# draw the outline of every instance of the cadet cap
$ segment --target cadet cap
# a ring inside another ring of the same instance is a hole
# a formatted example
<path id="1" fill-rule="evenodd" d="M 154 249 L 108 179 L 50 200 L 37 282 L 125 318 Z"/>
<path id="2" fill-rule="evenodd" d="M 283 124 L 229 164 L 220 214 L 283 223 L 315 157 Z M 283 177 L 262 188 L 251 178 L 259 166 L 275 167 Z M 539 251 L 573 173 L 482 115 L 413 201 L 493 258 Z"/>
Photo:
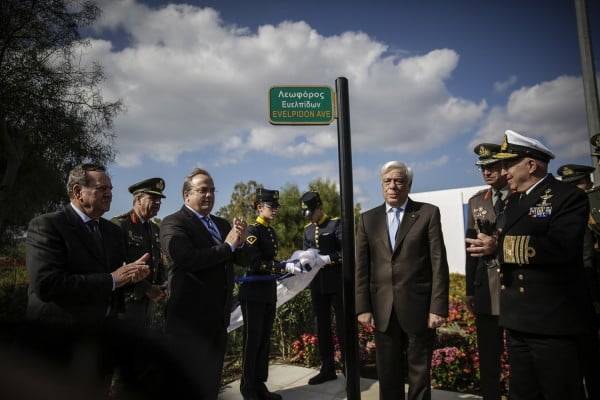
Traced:
<path id="1" fill-rule="evenodd" d="M 305 217 L 310 217 L 310 216 L 318 206 L 322 204 L 319 193 L 315 191 L 310 191 L 303 194 L 300 199 L 302 211 L 302 215 Z"/>
<path id="2" fill-rule="evenodd" d="M 165 186 L 165 181 L 161 178 L 151 178 L 136 183 L 129 186 L 128 191 L 134 195 L 140 193 L 145 193 L 158 196 L 162 198 L 166 198 L 163 193 Z"/>
<path id="3" fill-rule="evenodd" d="M 279 198 L 279 192 L 276 190 L 272 190 L 261 188 L 257 188 L 255 195 L 255 203 L 263 202 L 275 207 L 280 207 Z"/>

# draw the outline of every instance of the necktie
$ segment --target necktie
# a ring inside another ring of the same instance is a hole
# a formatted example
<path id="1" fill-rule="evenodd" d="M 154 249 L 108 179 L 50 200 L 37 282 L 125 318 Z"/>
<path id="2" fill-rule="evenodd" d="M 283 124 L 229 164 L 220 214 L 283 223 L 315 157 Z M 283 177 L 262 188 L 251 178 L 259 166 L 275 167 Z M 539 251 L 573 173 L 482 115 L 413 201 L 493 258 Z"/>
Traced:
<path id="1" fill-rule="evenodd" d="M 215 241 L 220 244 L 222 243 L 222 239 L 220 233 L 209 216 L 204 216 L 203 218 L 209 231 L 209 232 Z"/>
<path id="2" fill-rule="evenodd" d="M 398 229 L 399 223 L 399 215 L 400 209 L 398 208 L 392 208 L 388 211 L 393 214 L 390 222 L 388 231 L 390 240 L 391 247 L 394 248 L 395 242 L 395 237 Z"/>
<path id="3" fill-rule="evenodd" d="M 98 221 L 94 220 L 90 220 L 86 222 L 86 223 L 97 246 L 100 250 L 103 250 L 103 244 L 102 237 L 100 232 L 99 225 Z"/>
<path id="4" fill-rule="evenodd" d="M 494 210 L 496 217 L 499 216 L 502 211 L 502 192 L 500 191 L 495 191 L 493 201 L 494 205 L 493 203 Z"/>

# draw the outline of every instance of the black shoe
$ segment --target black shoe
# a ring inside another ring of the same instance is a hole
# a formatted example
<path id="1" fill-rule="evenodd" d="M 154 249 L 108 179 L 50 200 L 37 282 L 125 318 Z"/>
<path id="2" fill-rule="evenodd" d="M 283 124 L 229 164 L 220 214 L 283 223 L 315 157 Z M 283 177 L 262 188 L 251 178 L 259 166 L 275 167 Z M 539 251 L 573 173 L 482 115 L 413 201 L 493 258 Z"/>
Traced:
<path id="1" fill-rule="evenodd" d="M 334 370 L 331 370 L 327 371 L 321 371 L 320 373 L 313 377 L 309 379 L 308 384 L 311 385 L 315 385 L 323 383 L 327 381 L 336 380 L 337 378 L 336 372 Z"/>
<path id="2" fill-rule="evenodd" d="M 262 400 L 282 400 L 282 395 L 278 394 L 279 393 L 270 392 L 264 384 L 263 384 L 261 388 L 260 385 L 257 391 L 258 393 L 258 398 Z"/>

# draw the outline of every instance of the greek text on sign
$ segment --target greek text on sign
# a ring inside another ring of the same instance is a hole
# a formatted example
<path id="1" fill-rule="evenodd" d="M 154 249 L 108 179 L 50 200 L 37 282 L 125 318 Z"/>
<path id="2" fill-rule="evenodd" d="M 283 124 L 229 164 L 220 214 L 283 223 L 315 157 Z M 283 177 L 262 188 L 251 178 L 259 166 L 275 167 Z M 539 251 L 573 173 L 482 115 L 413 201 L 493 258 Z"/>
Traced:
<path id="1" fill-rule="evenodd" d="M 336 115 L 334 104 L 335 95 L 332 88 L 328 86 L 274 86 L 269 89 L 269 123 L 277 125 L 328 125 L 335 119 Z"/>

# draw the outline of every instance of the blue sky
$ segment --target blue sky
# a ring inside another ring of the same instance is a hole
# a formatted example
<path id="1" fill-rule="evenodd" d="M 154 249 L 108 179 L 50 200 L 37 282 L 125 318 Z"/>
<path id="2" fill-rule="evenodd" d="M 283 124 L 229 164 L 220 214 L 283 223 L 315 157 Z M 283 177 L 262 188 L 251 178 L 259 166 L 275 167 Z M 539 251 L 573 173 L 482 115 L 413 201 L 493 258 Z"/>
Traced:
<path id="1" fill-rule="evenodd" d="M 109 218 L 131 208 L 130 183 L 158 175 L 166 180 L 166 198 L 158 217 L 165 217 L 182 205 L 181 188 L 184 177 L 197 165 L 211 171 L 218 190 L 215 210 L 229 202 L 234 184 L 254 180 L 273 190 L 295 183 L 302 192 L 317 177 L 338 182 L 337 121 L 328 126 L 273 126 L 268 123 L 267 89 L 274 85 L 334 85 L 337 77 L 347 77 L 349 84 L 354 198 L 365 210 L 383 202 L 377 172 L 384 162 L 395 159 L 405 161 L 414 171 L 413 193 L 484 184 L 474 164 L 473 146 L 481 142 L 500 142 L 506 128 L 540 139 L 558 155 L 550 164 L 552 172 L 565 163 L 591 164 L 589 148 L 574 0 L 477 1 L 473 0 L 365 1 L 210 0 L 181 2 L 128 0 L 102 0 L 103 15 L 87 33 L 92 45 L 83 49 L 84 60 L 101 62 L 108 79 L 101 84 L 105 100 L 123 98 L 126 109 L 115 121 L 118 156 L 115 164 L 109 166 L 115 189 Z M 590 1 L 588 7 L 596 67 L 600 62 L 600 2 Z"/>

